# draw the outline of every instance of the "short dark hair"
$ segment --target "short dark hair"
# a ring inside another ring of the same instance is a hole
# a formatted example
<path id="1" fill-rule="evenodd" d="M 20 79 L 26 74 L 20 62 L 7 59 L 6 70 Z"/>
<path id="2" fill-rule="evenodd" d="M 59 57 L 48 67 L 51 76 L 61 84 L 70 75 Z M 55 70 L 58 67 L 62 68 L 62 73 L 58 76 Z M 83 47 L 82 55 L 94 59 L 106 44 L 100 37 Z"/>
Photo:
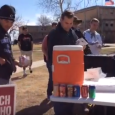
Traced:
<path id="1" fill-rule="evenodd" d="M 27 26 L 23 26 L 22 29 L 22 30 L 26 30 L 27 28 Z"/>
<path id="2" fill-rule="evenodd" d="M 56 26 L 58 23 L 56 22 L 52 22 L 52 26 Z"/>
<path id="3" fill-rule="evenodd" d="M 69 10 L 66 10 L 61 14 L 61 18 L 64 19 L 64 17 L 71 18 L 75 17 L 74 16 L 74 13 L 73 12 Z"/>
<path id="4" fill-rule="evenodd" d="M 98 22 L 99 24 L 99 20 L 97 18 L 93 18 L 90 22 L 90 23 L 94 22 Z"/>

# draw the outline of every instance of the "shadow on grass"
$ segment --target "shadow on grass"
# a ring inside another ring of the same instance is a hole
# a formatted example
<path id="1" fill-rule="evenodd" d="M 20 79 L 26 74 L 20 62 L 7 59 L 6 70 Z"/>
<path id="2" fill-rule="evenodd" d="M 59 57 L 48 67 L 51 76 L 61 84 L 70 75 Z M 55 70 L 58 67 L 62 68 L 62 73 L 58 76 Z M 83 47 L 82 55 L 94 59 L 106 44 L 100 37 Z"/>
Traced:
<path id="1" fill-rule="evenodd" d="M 11 81 L 14 81 L 26 78 L 28 75 L 27 73 L 25 76 L 19 76 L 12 78 L 11 77 Z"/>
<path id="2" fill-rule="evenodd" d="M 37 106 L 33 106 L 29 108 L 26 108 L 16 113 L 16 115 L 44 115 L 44 113 L 45 113 L 50 109 L 52 108 L 52 103 L 50 102 L 46 99 L 42 101 L 40 105 Z"/>

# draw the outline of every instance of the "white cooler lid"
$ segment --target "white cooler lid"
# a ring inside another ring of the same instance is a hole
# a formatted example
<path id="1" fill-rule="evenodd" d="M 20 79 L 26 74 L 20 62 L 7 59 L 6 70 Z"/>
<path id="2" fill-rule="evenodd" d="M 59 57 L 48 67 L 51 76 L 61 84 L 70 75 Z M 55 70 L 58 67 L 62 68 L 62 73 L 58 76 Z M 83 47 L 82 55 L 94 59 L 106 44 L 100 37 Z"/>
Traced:
<path id="1" fill-rule="evenodd" d="M 69 51 L 67 50 L 74 51 L 72 50 L 76 51 L 80 51 L 78 50 L 83 51 L 83 46 L 79 45 L 57 45 L 53 47 L 53 51 Z"/>

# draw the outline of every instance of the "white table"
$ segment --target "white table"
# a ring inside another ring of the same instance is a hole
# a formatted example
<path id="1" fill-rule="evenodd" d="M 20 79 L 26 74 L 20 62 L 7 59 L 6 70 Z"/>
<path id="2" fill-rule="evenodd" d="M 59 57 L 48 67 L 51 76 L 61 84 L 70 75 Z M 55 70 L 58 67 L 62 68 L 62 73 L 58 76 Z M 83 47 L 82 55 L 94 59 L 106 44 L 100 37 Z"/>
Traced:
<path id="1" fill-rule="evenodd" d="M 74 103 L 87 103 L 99 105 L 108 106 L 115 106 L 115 93 L 96 93 L 96 98 L 94 99 L 86 98 L 88 99 L 78 98 L 73 98 L 75 97 L 71 98 L 67 98 L 66 96 L 66 98 L 58 97 L 51 96 L 50 99 L 51 101 L 58 102 Z"/>
<path id="2" fill-rule="evenodd" d="M 75 97 L 71 98 L 69 98 L 65 97 L 67 98 L 57 97 L 52 96 L 51 95 L 50 100 L 54 102 L 59 102 L 74 103 L 82 103 L 80 104 L 84 103 L 82 104 L 86 103 L 98 105 L 107 106 L 115 106 L 115 93 L 96 93 L 96 98 L 94 99 L 86 98 L 88 99 L 78 98 L 73 98 Z M 106 115 L 106 108 L 105 110 L 105 115 Z"/>

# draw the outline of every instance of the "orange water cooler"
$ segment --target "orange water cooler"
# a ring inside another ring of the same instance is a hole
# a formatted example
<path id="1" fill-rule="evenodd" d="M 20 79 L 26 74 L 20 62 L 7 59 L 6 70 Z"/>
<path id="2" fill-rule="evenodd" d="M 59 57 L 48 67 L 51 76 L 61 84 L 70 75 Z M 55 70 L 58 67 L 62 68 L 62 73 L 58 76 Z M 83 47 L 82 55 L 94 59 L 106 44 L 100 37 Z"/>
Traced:
<path id="1" fill-rule="evenodd" d="M 53 49 L 53 63 L 52 67 L 53 79 L 53 83 L 56 84 L 64 84 L 81 85 L 83 84 L 84 76 L 84 58 L 83 47 L 79 45 L 61 45 L 59 46 L 54 46 Z"/>

